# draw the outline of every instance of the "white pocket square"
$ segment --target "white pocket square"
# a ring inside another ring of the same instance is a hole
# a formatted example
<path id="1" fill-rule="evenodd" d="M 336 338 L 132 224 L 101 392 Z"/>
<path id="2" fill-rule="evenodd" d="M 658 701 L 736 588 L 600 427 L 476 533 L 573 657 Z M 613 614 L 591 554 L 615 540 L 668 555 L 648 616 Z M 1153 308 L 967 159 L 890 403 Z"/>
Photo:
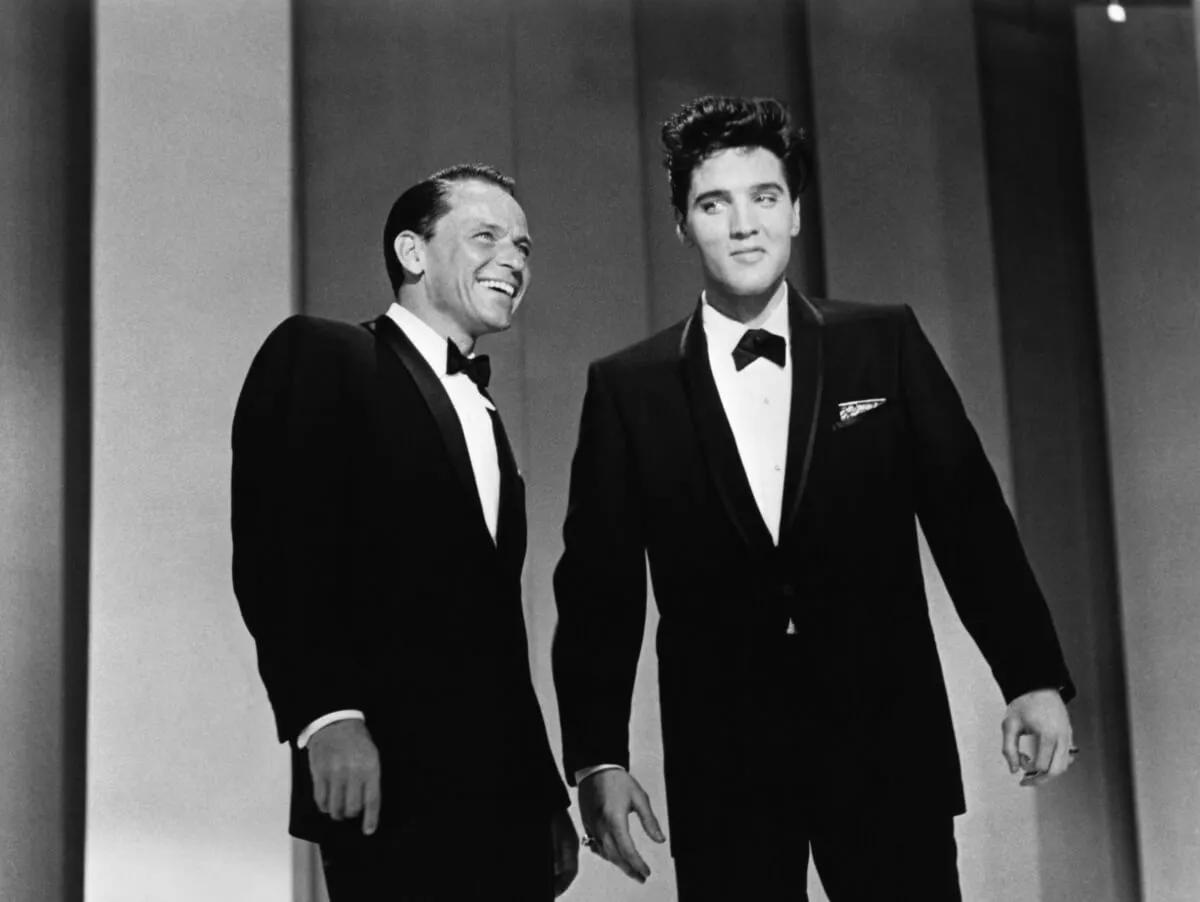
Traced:
<path id="1" fill-rule="evenodd" d="M 880 407 L 886 403 L 887 398 L 872 398 L 838 403 L 838 420 L 837 427 L 848 425 L 854 422 L 863 415 Z"/>

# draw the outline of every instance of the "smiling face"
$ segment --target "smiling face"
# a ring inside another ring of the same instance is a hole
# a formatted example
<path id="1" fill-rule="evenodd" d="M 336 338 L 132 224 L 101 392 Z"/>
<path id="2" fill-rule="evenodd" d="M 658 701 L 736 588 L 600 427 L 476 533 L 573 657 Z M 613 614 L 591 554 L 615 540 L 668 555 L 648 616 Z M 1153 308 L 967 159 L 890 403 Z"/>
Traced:
<path id="1" fill-rule="evenodd" d="M 703 160 L 692 172 L 685 218 L 680 224 L 681 233 L 699 250 L 710 300 L 737 307 L 748 301 L 768 301 L 783 277 L 790 257 L 791 241 L 800 231 L 799 200 L 790 197 L 782 161 L 773 153 L 760 147 L 724 149 Z"/>
<path id="2" fill-rule="evenodd" d="M 405 268 L 420 276 L 421 306 L 434 325 L 466 350 L 482 335 L 508 329 L 528 286 L 531 243 L 524 213 L 514 198 L 500 187 L 480 180 L 453 182 L 446 191 L 447 212 L 435 222 L 432 235 L 427 240 L 405 231 L 396 238 L 396 253 Z"/>

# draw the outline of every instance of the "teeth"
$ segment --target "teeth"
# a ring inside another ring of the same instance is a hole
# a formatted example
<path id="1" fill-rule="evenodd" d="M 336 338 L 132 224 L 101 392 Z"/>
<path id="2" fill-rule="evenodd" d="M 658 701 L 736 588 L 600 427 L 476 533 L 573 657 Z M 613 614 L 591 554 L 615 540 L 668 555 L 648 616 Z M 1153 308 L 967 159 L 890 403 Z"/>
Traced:
<path id="1" fill-rule="evenodd" d="M 480 280 L 480 284 L 503 292 L 511 297 L 515 296 L 515 287 L 505 282 L 497 280 Z"/>

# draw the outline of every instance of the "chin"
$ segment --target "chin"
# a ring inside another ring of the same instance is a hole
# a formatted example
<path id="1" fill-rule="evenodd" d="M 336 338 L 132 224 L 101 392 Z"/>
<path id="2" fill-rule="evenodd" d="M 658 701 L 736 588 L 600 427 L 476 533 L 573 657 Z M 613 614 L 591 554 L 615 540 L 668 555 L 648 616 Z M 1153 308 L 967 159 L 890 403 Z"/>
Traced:
<path id="1" fill-rule="evenodd" d="M 723 274 L 729 278 L 717 280 L 722 292 L 734 297 L 749 297 L 759 295 L 772 290 L 781 274 L 770 274 L 758 272 L 743 272 L 728 272 Z"/>
<path id="2" fill-rule="evenodd" d="M 498 317 L 490 319 L 485 323 L 485 328 L 488 333 L 494 333 L 506 331 L 512 326 L 512 316 L 506 317 Z"/>
<path id="3" fill-rule="evenodd" d="M 477 311 L 477 321 L 485 334 L 504 331 L 511 327 L 513 319 L 513 311 L 495 304 L 489 309 Z"/>
<path id="4" fill-rule="evenodd" d="M 747 282 L 731 285 L 728 288 L 729 294 L 735 297 L 756 297 L 773 292 L 777 284 L 775 280 L 765 281 L 756 281 L 752 282 Z"/>

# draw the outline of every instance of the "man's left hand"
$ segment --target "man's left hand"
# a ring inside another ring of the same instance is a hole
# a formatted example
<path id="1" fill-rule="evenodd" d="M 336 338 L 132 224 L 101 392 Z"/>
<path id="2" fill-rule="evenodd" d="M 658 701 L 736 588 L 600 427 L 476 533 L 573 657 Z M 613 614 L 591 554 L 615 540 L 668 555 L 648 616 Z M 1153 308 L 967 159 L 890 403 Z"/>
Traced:
<path id="1" fill-rule="evenodd" d="M 554 856 L 554 883 L 555 897 L 560 896 L 566 890 L 576 877 L 578 869 L 578 855 L 579 843 L 576 829 L 568 811 L 564 809 L 554 813 L 551 822 L 551 838 Z"/>
<path id="2" fill-rule="evenodd" d="M 1002 723 L 1003 741 L 1003 754 L 1013 775 L 1024 769 L 1026 774 L 1021 781 L 1021 786 L 1040 785 L 1064 773 L 1072 762 L 1073 754 L 1071 723 L 1065 705 L 1056 689 L 1044 689 L 1029 692 L 1014 699 L 1009 705 Z M 1034 744 L 1032 756 L 1023 754 L 1019 747 L 1021 736 L 1031 736 Z"/>

